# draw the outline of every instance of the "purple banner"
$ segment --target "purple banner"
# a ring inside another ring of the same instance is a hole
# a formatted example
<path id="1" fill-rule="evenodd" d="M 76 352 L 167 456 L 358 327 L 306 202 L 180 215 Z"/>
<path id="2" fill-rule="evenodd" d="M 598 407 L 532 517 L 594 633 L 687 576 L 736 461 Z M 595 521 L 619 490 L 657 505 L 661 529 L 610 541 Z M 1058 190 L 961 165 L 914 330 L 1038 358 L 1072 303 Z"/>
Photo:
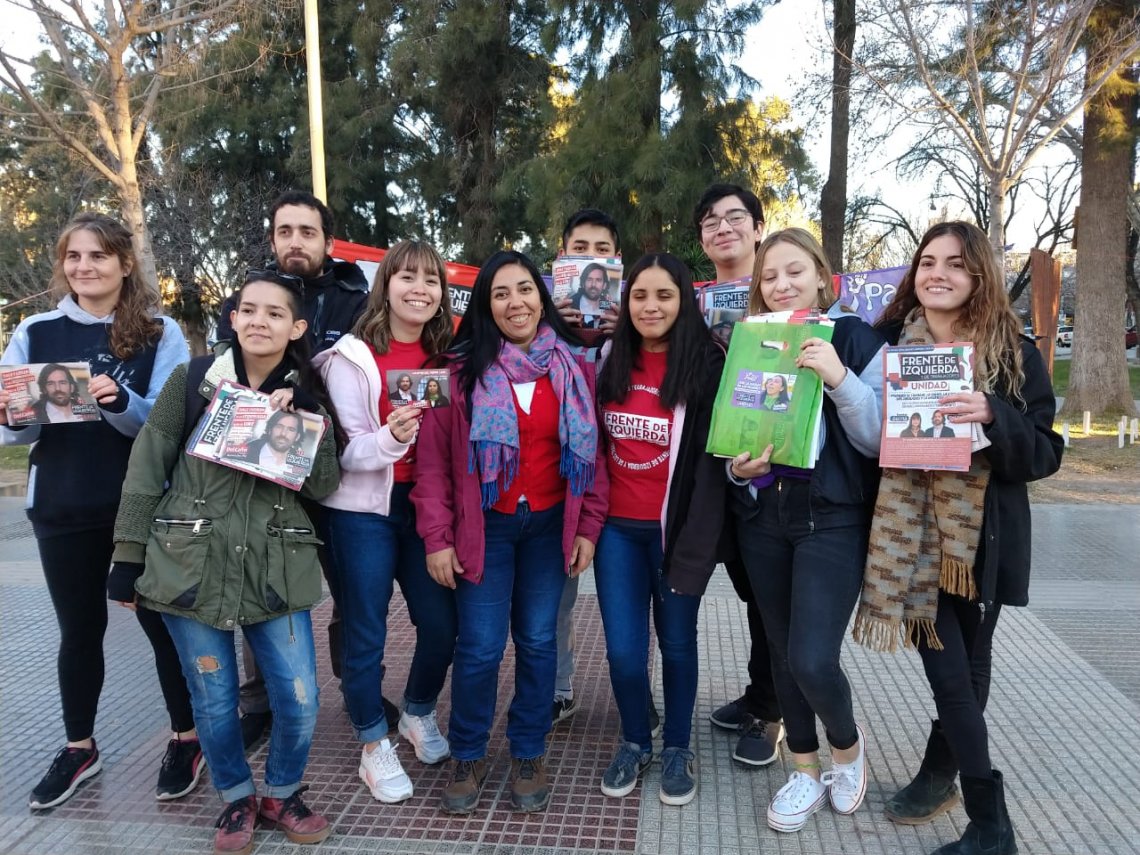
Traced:
<path id="1" fill-rule="evenodd" d="M 869 323 L 874 323 L 887 305 L 893 298 L 897 287 L 908 269 L 906 266 L 887 269 L 840 274 L 838 278 L 839 282 L 839 302 L 849 307 Z"/>

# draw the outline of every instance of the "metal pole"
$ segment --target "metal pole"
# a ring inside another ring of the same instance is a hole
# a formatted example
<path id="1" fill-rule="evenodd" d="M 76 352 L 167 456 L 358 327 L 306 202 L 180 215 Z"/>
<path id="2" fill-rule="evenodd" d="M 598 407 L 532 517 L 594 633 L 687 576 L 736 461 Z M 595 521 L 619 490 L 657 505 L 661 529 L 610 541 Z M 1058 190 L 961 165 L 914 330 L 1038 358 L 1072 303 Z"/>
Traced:
<path id="1" fill-rule="evenodd" d="M 317 0 L 305 0 L 304 13 L 307 67 L 307 79 L 310 135 L 312 182 L 313 194 L 327 204 L 327 193 L 325 171 L 323 117 Z"/>

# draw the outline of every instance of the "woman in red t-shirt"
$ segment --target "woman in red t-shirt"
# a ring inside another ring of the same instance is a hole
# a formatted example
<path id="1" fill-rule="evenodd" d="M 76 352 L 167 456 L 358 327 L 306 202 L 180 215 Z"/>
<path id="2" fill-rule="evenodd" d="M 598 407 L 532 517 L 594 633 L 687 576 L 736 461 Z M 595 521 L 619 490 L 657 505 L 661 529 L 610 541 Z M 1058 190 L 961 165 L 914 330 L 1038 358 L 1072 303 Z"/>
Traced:
<path id="1" fill-rule="evenodd" d="M 724 362 L 724 352 L 712 340 L 698 309 L 690 273 L 681 261 L 668 253 L 643 256 L 630 272 L 612 342 L 603 349 L 597 396 L 610 485 L 610 508 L 595 554 L 595 575 L 612 685 L 621 718 L 623 741 L 602 779 L 602 793 L 615 798 L 630 793 L 652 758 L 648 656 L 650 606 L 662 655 L 665 706 L 660 798 L 665 804 L 682 805 L 694 799 L 697 787 L 689 736 L 698 680 L 697 625 L 700 598 L 716 564 L 716 548 L 723 519 L 725 495 L 724 464 L 705 452 L 712 406 Z"/>
<path id="2" fill-rule="evenodd" d="M 349 440 L 341 456 L 342 475 L 339 489 L 326 498 L 329 553 L 341 587 L 340 606 L 344 636 L 342 682 L 347 708 L 357 739 L 363 744 L 358 774 L 377 800 L 392 803 L 409 798 L 414 790 L 387 735 L 389 728 L 380 693 L 389 604 L 397 581 L 417 632 L 416 647 L 405 690 L 398 731 L 411 743 L 420 762 L 437 764 L 449 756 L 450 747 L 437 726 L 435 707 L 453 657 L 456 630 L 454 592 L 434 582 L 427 572 L 424 544 L 416 530 L 416 518 L 410 495 L 414 480 L 415 443 L 425 403 L 415 387 L 417 377 L 425 385 L 435 378 L 446 378 L 446 369 L 429 375 L 422 366 L 451 342 L 452 330 L 445 264 L 436 250 L 426 243 L 407 241 L 390 248 L 380 264 L 366 308 L 351 332 L 314 360 L 324 378 Z"/>

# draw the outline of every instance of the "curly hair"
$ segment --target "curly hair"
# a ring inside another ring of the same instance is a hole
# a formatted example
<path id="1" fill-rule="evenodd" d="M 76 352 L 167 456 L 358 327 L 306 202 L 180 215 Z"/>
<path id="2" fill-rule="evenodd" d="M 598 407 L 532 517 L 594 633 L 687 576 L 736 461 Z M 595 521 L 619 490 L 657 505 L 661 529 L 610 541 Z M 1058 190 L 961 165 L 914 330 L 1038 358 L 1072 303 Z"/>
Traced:
<path id="1" fill-rule="evenodd" d="M 74 294 L 64 271 L 64 262 L 72 235 L 79 230 L 89 231 L 93 234 L 104 252 L 115 255 L 126 272 L 114 311 L 114 318 L 109 329 L 109 343 L 112 354 L 121 359 L 127 359 L 154 343 L 161 336 L 162 325 L 154 320 L 160 308 L 159 295 L 145 281 L 141 275 L 132 243 L 132 233 L 119 221 L 103 214 L 84 212 L 73 218 L 65 227 L 57 242 L 51 285 L 54 294 L 59 298 Z"/>
<path id="2" fill-rule="evenodd" d="M 453 326 L 446 272 L 446 264 L 436 249 L 424 241 L 407 240 L 398 243 L 387 251 L 379 265 L 366 307 L 352 330 L 353 335 L 372 346 L 381 355 L 388 352 L 391 339 L 390 308 L 388 302 L 388 286 L 392 277 L 404 270 L 438 276 L 442 289 L 440 311 L 424 325 L 420 340 L 429 358 L 442 353 L 452 341 Z"/>
<path id="3" fill-rule="evenodd" d="M 945 236 L 955 237 L 961 245 L 961 258 L 966 271 L 973 279 L 974 287 L 953 324 L 952 333 L 956 339 L 973 342 L 975 351 L 975 387 L 986 393 L 1002 392 L 1020 402 L 1024 374 L 1020 344 L 1020 323 L 1011 306 L 995 253 L 985 233 L 973 224 L 962 221 L 951 221 L 933 225 L 923 236 L 910 265 L 893 298 L 877 321 L 876 326 L 900 323 L 920 304 L 915 288 L 915 280 L 926 247 L 935 239 Z"/>
<path id="4" fill-rule="evenodd" d="M 764 301 L 760 286 L 762 270 L 766 254 L 776 244 L 787 243 L 800 249 L 809 256 L 822 283 L 817 298 L 818 307 L 822 310 L 828 310 L 837 299 L 832 272 L 823 249 L 811 233 L 803 229 L 793 227 L 772 233 L 762 241 L 756 254 L 749 297 L 748 314 L 767 313 L 773 311 Z"/>

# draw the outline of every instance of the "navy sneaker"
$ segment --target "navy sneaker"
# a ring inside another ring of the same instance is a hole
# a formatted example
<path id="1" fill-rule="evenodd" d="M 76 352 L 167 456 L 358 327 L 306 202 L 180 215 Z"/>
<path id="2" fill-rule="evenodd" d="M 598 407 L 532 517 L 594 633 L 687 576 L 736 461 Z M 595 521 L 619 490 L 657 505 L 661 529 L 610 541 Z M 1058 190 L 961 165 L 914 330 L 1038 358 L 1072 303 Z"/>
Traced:
<path id="1" fill-rule="evenodd" d="M 697 792 L 696 767 L 695 755 L 691 750 L 678 747 L 666 747 L 661 755 L 662 771 L 659 797 L 663 804 L 678 806 L 687 804 L 693 800 Z"/>
<path id="2" fill-rule="evenodd" d="M 602 776 L 601 792 L 608 797 L 623 797 L 629 794 L 635 787 L 639 778 L 652 762 L 652 752 L 644 752 L 637 744 L 626 742 L 620 746 L 616 755 Z"/>
<path id="3" fill-rule="evenodd" d="M 727 703 L 709 715 L 709 720 L 716 726 L 726 730 L 735 731 L 739 729 L 745 715 L 744 696 Z"/>
<path id="4" fill-rule="evenodd" d="M 63 803 L 75 793 L 79 785 L 100 772 L 102 767 L 101 758 L 93 738 L 91 749 L 69 747 L 65 747 L 57 753 L 48 771 L 31 793 L 29 800 L 29 807 L 34 810 L 47 809 Z"/>

